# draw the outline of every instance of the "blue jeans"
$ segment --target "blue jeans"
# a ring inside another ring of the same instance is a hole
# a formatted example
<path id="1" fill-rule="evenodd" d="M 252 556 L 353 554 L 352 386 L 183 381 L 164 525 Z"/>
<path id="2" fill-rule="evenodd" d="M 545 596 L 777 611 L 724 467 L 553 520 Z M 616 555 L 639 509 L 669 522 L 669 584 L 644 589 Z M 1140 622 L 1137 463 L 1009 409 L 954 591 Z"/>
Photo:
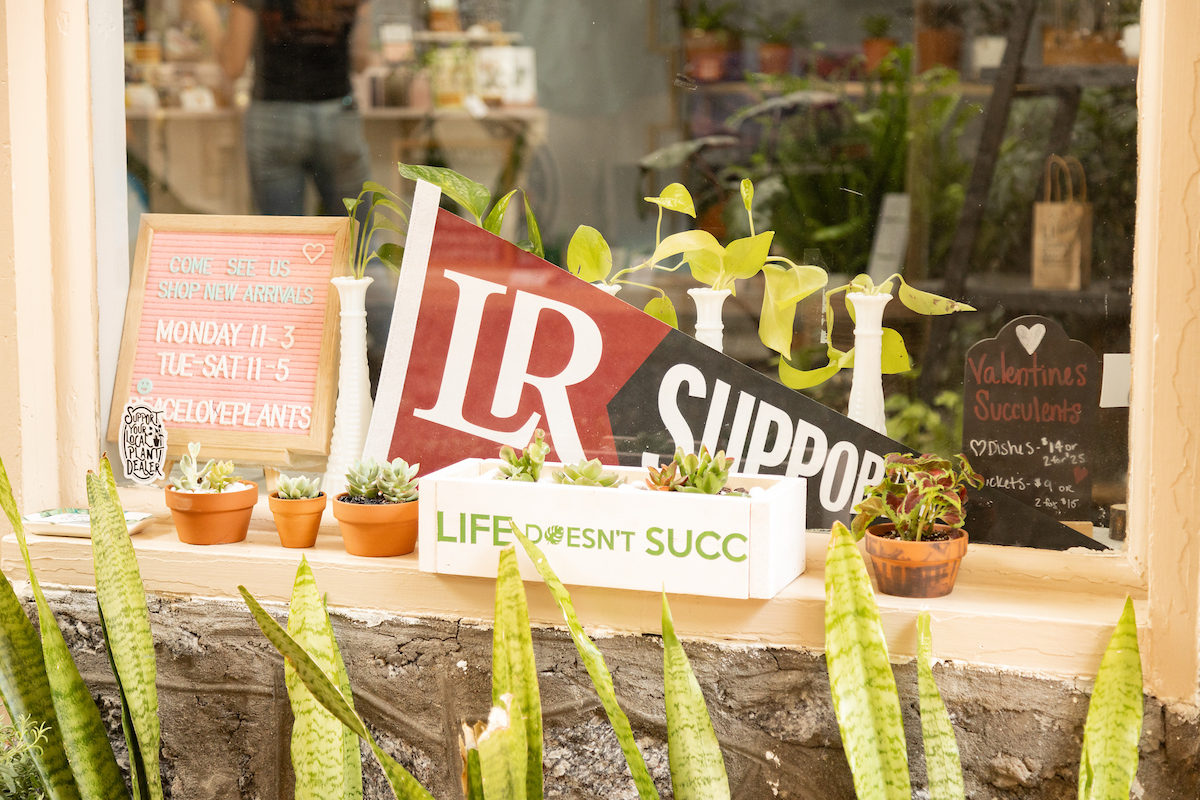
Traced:
<path id="1" fill-rule="evenodd" d="M 252 190 L 259 213 L 267 215 L 304 215 L 305 176 L 313 176 L 326 215 L 340 215 L 346 211 L 341 199 L 357 196 L 368 177 L 369 159 L 360 116 L 355 109 L 339 99 L 317 102 L 253 101 L 245 114 L 245 140 Z"/>

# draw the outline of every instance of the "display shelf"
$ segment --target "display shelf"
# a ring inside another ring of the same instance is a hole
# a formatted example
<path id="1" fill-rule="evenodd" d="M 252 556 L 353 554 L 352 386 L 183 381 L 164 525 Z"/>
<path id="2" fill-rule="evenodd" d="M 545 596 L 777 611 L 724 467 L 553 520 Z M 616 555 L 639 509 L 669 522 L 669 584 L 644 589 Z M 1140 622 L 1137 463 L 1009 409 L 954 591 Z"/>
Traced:
<path id="1" fill-rule="evenodd" d="M 463 31 L 459 32 L 427 31 L 417 31 L 413 33 L 414 41 L 423 43 L 446 44 L 455 44 L 460 43 L 486 45 L 491 44 L 502 45 L 520 43 L 523 39 L 523 34 L 518 32 L 492 32 L 488 31 L 480 32 Z"/>
<path id="2" fill-rule="evenodd" d="M 421 120 L 425 119 L 444 120 L 461 120 L 474 119 L 482 121 L 492 120 L 501 121 L 534 122 L 543 120 L 548 115 L 544 108 L 536 107 L 503 107 L 489 108 L 487 113 L 481 116 L 476 116 L 461 108 L 447 108 L 421 109 L 406 107 L 384 107 L 365 108 L 360 112 L 364 120 Z"/>
<path id="3" fill-rule="evenodd" d="M 1135 86 L 1138 72 L 1137 65 L 1107 64 L 1103 65 L 1057 66 L 1041 66 L 1023 65 L 1017 75 L 1017 88 L 1035 87 L 1039 88 L 1104 87 Z M 981 79 L 989 83 L 996 81 L 998 69 L 989 68 L 981 71 Z"/>

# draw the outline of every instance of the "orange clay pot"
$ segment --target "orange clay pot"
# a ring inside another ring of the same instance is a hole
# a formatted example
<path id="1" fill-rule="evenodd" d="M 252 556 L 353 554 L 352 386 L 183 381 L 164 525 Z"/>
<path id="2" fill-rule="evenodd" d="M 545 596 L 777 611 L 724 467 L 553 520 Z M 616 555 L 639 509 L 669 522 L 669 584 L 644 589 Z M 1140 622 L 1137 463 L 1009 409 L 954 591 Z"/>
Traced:
<path id="1" fill-rule="evenodd" d="M 288 499 L 280 498 L 277 491 L 267 496 L 282 546 L 289 548 L 303 548 L 312 547 L 315 543 L 323 512 L 327 504 L 327 496 L 323 491 L 316 498 Z"/>
<path id="2" fill-rule="evenodd" d="M 166 487 L 165 492 L 166 504 L 171 510 L 178 538 L 185 544 L 202 545 L 233 543 L 245 540 L 252 512 L 258 498 L 257 483 L 242 480 L 251 488 L 230 492 L 197 494 L 176 491 L 173 487 Z"/>
<path id="3" fill-rule="evenodd" d="M 354 556 L 381 557 L 403 555 L 413 552 L 416 546 L 418 501 L 395 504 L 359 504 L 344 502 L 343 498 L 348 497 L 348 493 L 342 493 L 333 501 L 333 514 L 338 520 L 346 551 Z"/>
<path id="4" fill-rule="evenodd" d="M 878 533 L 894 530 L 894 523 L 870 526 L 865 537 L 866 550 L 871 559 L 880 592 L 888 595 L 925 598 L 946 596 L 952 592 L 961 561 L 967 550 L 968 536 L 965 530 L 935 524 L 935 530 L 949 532 L 954 538 L 944 541 L 906 541 L 879 537 Z"/>
<path id="5" fill-rule="evenodd" d="M 758 48 L 759 72 L 770 75 L 784 75 L 788 73 L 791 64 L 792 48 L 790 44 L 774 42 L 762 42 Z"/>
<path id="6" fill-rule="evenodd" d="M 890 38 L 869 38 L 863 40 L 862 45 L 865 62 L 864 68 L 869 73 L 875 72 L 889 53 L 897 47 L 897 40 Z"/>

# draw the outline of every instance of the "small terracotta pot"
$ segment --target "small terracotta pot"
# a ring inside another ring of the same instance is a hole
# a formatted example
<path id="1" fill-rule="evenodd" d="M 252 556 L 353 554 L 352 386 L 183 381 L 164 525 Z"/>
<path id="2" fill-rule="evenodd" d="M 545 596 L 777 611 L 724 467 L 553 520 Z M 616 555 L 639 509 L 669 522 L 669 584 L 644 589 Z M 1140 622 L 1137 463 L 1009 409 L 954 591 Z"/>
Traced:
<path id="1" fill-rule="evenodd" d="M 230 492 L 199 494 L 177 491 L 172 487 L 166 487 L 165 492 L 166 504 L 171 510 L 178 538 L 185 544 L 204 545 L 233 543 L 245 540 L 252 512 L 258 498 L 257 483 L 242 480 L 251 488 Z"/>
<path id="2" fill-rule="evenodd" d="M 952 591 L 961 561 L 967 550 L 968 536 L 965 530 L 935 525 L 935 530 L 949 532 L 954 538 L 943 541 L 908 541 L 884 538 L 876 534 L 893 530 L 894 524 L 888 523 L 869 527 L 865 539 L 867 552 L 871 558 L 879 591 L 884 594 L 907 597 L 939 597 L 947 595 Z"/>
<path id="3" fill-rule="evenodd" d="M 327 496 L 323 491 L 316 498 L 288 499 L 280 498 L 277 491 L 267 496 L 282 546 L 289 548 L 303 548 L 312 547 L 315 543 L 323 512 L 327 504 Z"/>
<path id="4" fill-rule="evenodd" d="M 945 28 L 920 28 L 917 32 L 917 51 L 918 73 L 922 73 L 938 65 L 958 70 L 960 65 L 963 34 L 962 29 L 957 27 Z"/>
<path id="5" fill-rule="evenodd" d="M 690 29 L 683 32 L 687 75 L 700 83 L 721 81 L 733 71 L 734 54 L 740 46 L 736 36 L 725 30 L 708 31 L 697 29 Z"/>
<path id="6" fill-rule="evenodd" d="M 346 551 L 354 556 L 381 557 L 403 555 L 413 552 L 416 546 L 418 501 L 396 504 L 359 504 L 344 502 L 349 493 L 341 493 L 333 501 L 333 514 L 338 520 Z"/>
<path id="7" fill-rule="evenodd" d="M 768 42 L 759 43 L 758 52 L 759 72 L 770 75 L 783 75 L 788 73 L 791 65 L 792 47 L 788 43 Z"/>
<path id="8" fill-rule="evenodd" d="M 863 40 L 862 44 L 865 61 L 864 69 L 869 73 L 875 72 L 888 54 L 896 48 L 897 44 L 896 40 L 891 38 L 869 38 Z"/>

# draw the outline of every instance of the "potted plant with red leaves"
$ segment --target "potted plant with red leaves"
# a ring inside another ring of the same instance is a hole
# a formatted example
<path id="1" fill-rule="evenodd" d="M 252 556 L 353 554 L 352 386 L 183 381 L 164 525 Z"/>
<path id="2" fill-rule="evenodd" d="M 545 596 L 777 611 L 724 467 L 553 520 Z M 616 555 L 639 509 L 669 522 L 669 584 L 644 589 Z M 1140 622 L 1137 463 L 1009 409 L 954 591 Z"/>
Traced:
<path id="1" fill-rule="evenodd" d="M 941 597 L 952 591 L 960 563 L 967 550 L 968 536 L 964 528 L 967 488 L 980 488 L 984 479 L 973 470 L 964 455 L 957 455 L 958 465 L 953 460 L 932 454 L 917 457 L 895 453 L 885 457 L 885 477 L 879 484 L 867 488 L 865 499 L 854 507 L 857 513 L 851 528 L 858 540 L 866 535 L 866 550 L 872 561 L 880 593 L 910 597 Z M 871 525 L 881 518 L 886 518 L 889 522 Z"/>

